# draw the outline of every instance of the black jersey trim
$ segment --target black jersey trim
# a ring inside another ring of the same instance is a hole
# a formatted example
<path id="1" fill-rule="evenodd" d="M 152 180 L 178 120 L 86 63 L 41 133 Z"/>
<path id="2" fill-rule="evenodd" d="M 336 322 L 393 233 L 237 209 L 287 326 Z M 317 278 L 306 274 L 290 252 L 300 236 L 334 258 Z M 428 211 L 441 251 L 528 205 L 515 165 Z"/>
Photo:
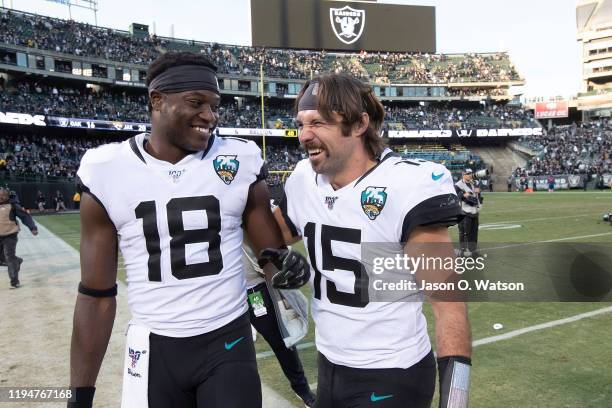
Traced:
<path id="1" fill-rule="evenodd" d="M 267 179 L 269 174 L 267 166 L 268 165 L 264 162 L 261 167 L 260 170 L 259 174 L 257 175 L 255 180 L 254 183 Z"/>
<path id="2" fill-rule="evenodd" d="M 147 164 L 141 152 L 138 148 L 136 140 L 136 136 L 133 137 L 129 139 L 129 144 L 132 150 L 135 154 L 143 163 Z"/>
<path id="3" fill-rule="evenodd" d="M 295 225 L 290 218 L 288 214 L 287 207 L 287 197 L 283 190 L 283 196 L 279 204 L 280 210 L 281 208 L 281 213 L 291 233 L 292 237 L 297 237 L 300 235 L 299 234 Z"/>
<path id="4" fill-rule="evenodd" d="M 212 148 L 216 137 L 214 133 L 212 133 L 208 141 L 207 147 L 206 148 L 203 152 L 201 159 L 202 160 L 205 158 L 208 153 Z"/>
<path id="5" fill-rule="evenodd" d="M 384 162 L 388 159 L 392 157 L 399 157 L 399 155 L 395 153 L 391 152 L 383 157 L 375 166 L 370 169 L 357 180 L 353 186 L 354 187 L 355 187 L 365 178 L 370 174 Z"/>
<path id="6" fill-rule="evenodd" d="M 420 164 L 418 163 L 416 163 L 408 159 L 404 159 L 394 164 L 395 165 L 402 164 L 406 164 L 414 166 L 420 166 Z"/>
<path id="7" fill-rule="evenodd" d="M 455 194 L 443 194 L 426 199 L 411 209 L 406 215 L 403 221 L 400 242 L 406 243 L 410 234 L 417 226 L 427 226 L 436 225 L 451 226 L 460 222 L 463 217 L 459 199 Z"/>

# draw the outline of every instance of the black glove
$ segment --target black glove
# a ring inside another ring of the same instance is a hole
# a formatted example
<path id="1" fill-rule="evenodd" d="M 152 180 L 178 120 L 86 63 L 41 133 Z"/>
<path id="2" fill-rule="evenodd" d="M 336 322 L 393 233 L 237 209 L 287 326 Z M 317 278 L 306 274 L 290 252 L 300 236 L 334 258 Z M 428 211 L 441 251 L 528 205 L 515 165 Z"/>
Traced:
<path id="1" fill-rule="evenodd" d="M 92 408 L 93 404 L 93 400 L 95 391 L 95 387 L 90 386 L 88 387 L 80 387 L 72 388 L 72 397 L 67 404 L 67 408 Z"/>
<path id="2" fill-rule="evenodd" d="M 262 269 L 270 261 L 279 271 L 273 276 L 272 281 L 273 287 L 280 289 L 296 289 L 302 286 L 308 282 L 310 277 L 310 268 L 306 259 L 299 253 L 290 249 L 284 248 L 275 249 L 269 248 L 262 250 L 258 259 L 258 264 Z"/>
<path id="3" fill-rule="evenodd" d="M 467 408 L 469 404 L 469 388 L 470 380 L 471 358 L 460 356 L 450 356 L 437 359 L 440 385 L 440 399 L 439 408 Z"/>

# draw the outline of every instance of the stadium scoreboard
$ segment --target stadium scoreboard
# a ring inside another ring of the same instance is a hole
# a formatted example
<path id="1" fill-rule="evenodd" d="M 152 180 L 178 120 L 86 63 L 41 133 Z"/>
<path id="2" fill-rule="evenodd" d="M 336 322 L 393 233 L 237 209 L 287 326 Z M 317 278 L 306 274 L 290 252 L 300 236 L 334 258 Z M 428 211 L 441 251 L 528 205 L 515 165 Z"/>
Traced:
<path id="1" fill-rule="evenodd" d="M 436 53 L 435 17 L 435 7 L 388 4 L 373 2 L 355 2 L 316 0 L 251 0 L 251 15 L 252 45 L 261 47 L 349 51 L 383 51 Z"/>

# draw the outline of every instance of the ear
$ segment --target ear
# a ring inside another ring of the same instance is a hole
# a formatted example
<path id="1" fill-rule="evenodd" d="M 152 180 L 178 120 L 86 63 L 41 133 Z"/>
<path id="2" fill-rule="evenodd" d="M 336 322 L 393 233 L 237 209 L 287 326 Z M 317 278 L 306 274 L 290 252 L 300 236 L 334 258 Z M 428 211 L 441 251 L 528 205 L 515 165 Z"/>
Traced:
<path id="1" fill-rule="evenodd" d="M 366 131 L 369 125 L 369 117 L 368 113 L 364 112 L 363 112 L 360 117 L 360 121 L 356 123 L 353 127 L 353 131 L 359 136 L 363 135 Z"/>
<path id="2" fill-rule="evenodd" d="M 156 90 L 152 90 L 149 94 L 150 101 L 152 108 L 153 111 L 160 111 L 161 109 L 162 102 L 163 98 L 163 94 L 160 92 Z"/>

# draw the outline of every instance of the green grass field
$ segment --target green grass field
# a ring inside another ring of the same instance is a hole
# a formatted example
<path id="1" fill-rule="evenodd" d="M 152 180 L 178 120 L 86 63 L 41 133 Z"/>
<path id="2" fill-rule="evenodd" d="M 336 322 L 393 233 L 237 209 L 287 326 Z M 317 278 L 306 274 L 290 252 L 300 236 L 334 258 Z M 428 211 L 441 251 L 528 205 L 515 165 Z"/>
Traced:
<path id="1" fill-rule="evenodd" d="M 596 316 L 531 332 L 507 339 L 474 347 L 471 395 L 471 407 L 612 407 L 612 349 L 609 344 L 612 337 L 612 313 L 603 313 Z M 480 241 L 482 247 L 493 246 L 497 243 L 520 243 L 527 248 L 539 241 L 595 242 L 612 244 L 612 226 L 601 221 L 601 214 L 612 210 L 612 192 L 598 193 L 561 192 L 528 194 L 512 193 L 487 194 L 481 220 Z M 608 307 L 610 303 L 509 302 L 500 303 L 483 302 L 468 304 L 474 341 Z M 255 344 L 259 357 L 258 362 L 262 381 L 297 406 L 301 406 L 289 387 L 274 356 L 267 356 L 269 347 L 260 336 Z M 77 214 L 39 217 L 35 219 L 77 249 L 79 248 L 79 223 Z M 309 382 L 316 385 L 316 349 L 308 344 L 314 341 L 314 330 L 311 323 L 309 334 L 302 342 L 306 347 L 299 351 Z M 433 340 L 431 310 L 426 306 L 425 310 L 430 324 L 430 335 Z M 493 323 L 502 323 L 504 327 L 501 331 L 492 328 Z M 451 228 L 452 237 L 457 238 L 457 228 Z"/>

